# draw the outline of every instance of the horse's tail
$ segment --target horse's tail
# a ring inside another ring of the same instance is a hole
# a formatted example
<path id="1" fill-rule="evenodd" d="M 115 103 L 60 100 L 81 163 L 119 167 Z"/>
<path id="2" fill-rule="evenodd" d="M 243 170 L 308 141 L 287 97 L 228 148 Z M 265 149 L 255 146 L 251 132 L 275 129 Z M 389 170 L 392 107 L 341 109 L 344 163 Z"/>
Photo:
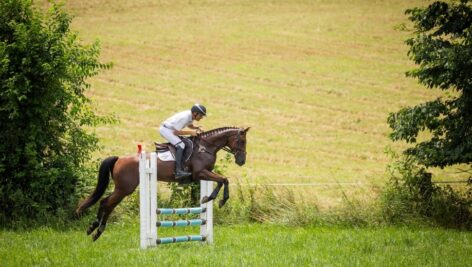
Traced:
<path id="1" fill-rule="evenodd" d="M 115 156 L 111 156 L 102 161 L 99 170 L 98 178 L 98 182 L 95 189 L 93 193 L 79 205 L 75 212 L 77 217 L 78 217 L 88 208 L 95 204 L 99 200 L 106 190 L 109 183 L 110 177 L 110 173 L 112 173 L 115 164 L 119 157 Z"/>

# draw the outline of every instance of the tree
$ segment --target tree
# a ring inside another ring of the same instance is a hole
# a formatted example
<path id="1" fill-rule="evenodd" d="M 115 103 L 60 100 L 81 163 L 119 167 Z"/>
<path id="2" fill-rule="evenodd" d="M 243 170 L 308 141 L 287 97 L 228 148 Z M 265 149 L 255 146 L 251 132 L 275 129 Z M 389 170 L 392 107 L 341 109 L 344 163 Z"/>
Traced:
<path id="1" fill-rule="evenodd" d="M 79 43 L 77 34 L 69 30 L 71 18 L 60 5 L 53 4 L 50 10 L 45 14 L 33 6 L 32 1 L 26 0 L 1 0 L 0 5 L 0 191 L 0 223 L 4 224 L 22 218 L 45 218 L 65 210 L 75 201 L 77 184 L 83 179 L 85 166 L 91 157 L 91 153 L 97 148 L 97 139 L 95 135 L 86 131 L 84 127 L 91 127 L 110 119 L 95 115 L 88 99 L 84 93 L 90 86 L 85 80 L 97 74 L 100 69 L 108 68 L 109 65 L 99 63 L 99 47 L 97 43 L 90 45 L 83 45 Z"/>
<path id="2" fill-rule="evenodd" d="M 472 159 L 472 20 L 472 11 L 470 3 L 466 0 L 454 3 L 435 2 L 425 8 L 414 8 L 406 11 L 414 25 L 415 36 L 405 41 L 410 48 L 408 54 L 413 61 L 419 66 L 417 69 L 407 72 L 407 76 L 417 78 L 419 82 L 429 88 L 438 88 L 442 90 L 451 92 L 448 97 L 443 97 L 412 107 L 404 108 L 397 112 L 389 115 L 388 122 L 393 131 L 390 136 L 393 141 L 403 140 L 409 143 L 416 143 L 414 147 L 408 148 L 405 153 L 416 158 L 419 163 L 427 167 L 442 167 L 458 164 L 466 164 L 470 166 Z M 417 143 L 418 134 L 425 130 L 431 133 L 431 137 L 427 140 Z"/>
<path id="3" fill-rule="evenodd" d="M 466 191 L 457 191 L 449 186 L 442 187 L 432 183 L 432 177 L 426 168 L 433 167 L 443 167 L 461 164 L 470 167 L 472 160 L 472 9 L 467 0 L 456 2 L 435 2 L 424 8 L 413 8 L 406 11 L 415 29 L 414 36 L 406 41 L 409 48 L 408 56 L 420 67 L 408 72 L 407 76 L 416 78 L 429 89 L 438 88 L 446 92 L 446 96 L 412 107 L 407 107 L 389 115 L 388 122 L 393 131 L 389 137 L 394 141 L 402 140 L 415 145 L 404 150 L 405 157 L 393 156 L 398 160 L 389 166 L 390 180 L 383 194 L 383 207 L 385 218 L 392 221 L 408 221 L 410 217 L 428 218 L 443 226 L 472 229 L 472 187 L 468 187 Z M 429 132 L 429 137 L 417 143 L 419 132 Z"/>

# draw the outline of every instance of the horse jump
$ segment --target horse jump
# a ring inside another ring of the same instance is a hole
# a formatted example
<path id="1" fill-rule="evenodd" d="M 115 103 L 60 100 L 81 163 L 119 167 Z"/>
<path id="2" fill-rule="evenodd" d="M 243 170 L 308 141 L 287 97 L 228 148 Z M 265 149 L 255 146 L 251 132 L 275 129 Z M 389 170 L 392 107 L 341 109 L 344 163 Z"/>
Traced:
<path id="1" fill-rule="evenodd" d="M 157 208 L 157 156 L 156 152 L 150 153 L 143 152 L 139 146 L 139 175 L 140 197 L 140 247 L 143 249 L 160 244 L 165 244 L 178 242 L 195 241 L 204 241 L 208 243 L 213 243 L 213 201 L 207 202 L 198 207 L 192 208 L 185 208 L 169 209 Z M 200 235 L 195 235 L 158 238 L 158 227 L 193 226 L 200 225 Z M 200 214 L 200 219 L 171 221 L 157 221 L 157 214 L 164 215 L 177 214 L 181 215 L 186 214 Z M 201 197 L 211 195 L 213 188 L 213 181 L 200 180 L 201 187 L 200 192 Z"/>

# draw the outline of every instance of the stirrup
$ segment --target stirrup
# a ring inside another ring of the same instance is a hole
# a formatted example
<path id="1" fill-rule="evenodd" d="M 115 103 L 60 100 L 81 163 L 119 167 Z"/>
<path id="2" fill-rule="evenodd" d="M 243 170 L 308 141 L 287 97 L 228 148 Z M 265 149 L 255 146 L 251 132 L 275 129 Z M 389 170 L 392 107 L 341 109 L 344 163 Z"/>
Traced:
<path id="1" fill-rule="evenodd" d="M 176 171 L 175 174 L 175 179 L 178 180 L 183 179 L 181 178 L 187 177 L 191 175 L 192 174 L 184 171 Z"/>

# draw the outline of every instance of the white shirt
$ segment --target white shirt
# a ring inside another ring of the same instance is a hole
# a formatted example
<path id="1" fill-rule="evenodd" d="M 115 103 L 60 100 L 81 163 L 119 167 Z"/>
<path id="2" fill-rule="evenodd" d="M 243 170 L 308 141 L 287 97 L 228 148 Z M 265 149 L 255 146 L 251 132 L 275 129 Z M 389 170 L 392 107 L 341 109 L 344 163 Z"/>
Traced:
<path id="1" fill-rule="evenodd" d="M 177 113 L 163 122 L 163 126 L 176 130 L 180 130 L 184 128 L 193 122 L 191 110 L 187 110 Z"/>

